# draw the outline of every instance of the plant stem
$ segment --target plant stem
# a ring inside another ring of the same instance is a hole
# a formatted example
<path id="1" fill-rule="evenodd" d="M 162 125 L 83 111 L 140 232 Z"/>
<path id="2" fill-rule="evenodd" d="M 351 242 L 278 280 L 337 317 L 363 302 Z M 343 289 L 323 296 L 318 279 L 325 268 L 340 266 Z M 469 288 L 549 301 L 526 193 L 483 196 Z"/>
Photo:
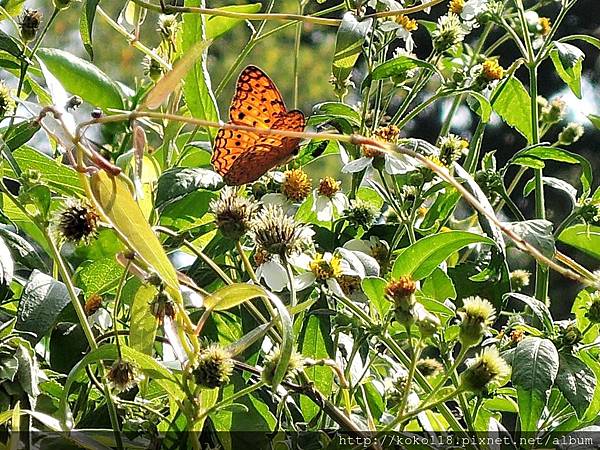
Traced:
<path id="1" fill-rule="evenodd" d="M 260 283 L 252 266 L 245 252 L 239 239 L 236 242 L 236 248 L 244 266 L 245 270 L 250 278 L 255 284 L 260 285 Z"/>
<path id="2" fill-rule="evenodd" d="M 114 302 L 113 315 L 113 328 L 115 340 L 116 345 L 119 358 L 122 358 L 122 355 L 119 337 L 117 325 L 118 315 L 118 310 L 120 305 L 120 301 L 122 297 L 123 288 L 127 279 L 128 272 L 132 261 L 133 260 L 129 259 L 119 282 L 116 293 Z"/>

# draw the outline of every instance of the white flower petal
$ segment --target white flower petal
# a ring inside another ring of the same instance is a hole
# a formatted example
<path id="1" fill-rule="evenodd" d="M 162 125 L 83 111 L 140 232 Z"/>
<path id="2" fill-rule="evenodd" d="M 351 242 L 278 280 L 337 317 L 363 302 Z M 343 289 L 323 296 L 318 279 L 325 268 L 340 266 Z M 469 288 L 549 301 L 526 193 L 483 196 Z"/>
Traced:
<path id="1" fill-rule="evenodd" d="M 348 208 L 349 204 L 349 203 L 348 199 L 344 193 L 340 192 L 338 192 L 331 198 L 331 202 L 332 202 L 335 209 L 338 213 L 341 213 Z"/>
<path id="2" fill-rule="evenodd" d="M 372 164 L 373 158 L 367 157 L 361 157 L 346 164 L 342 169 L 342 173 L 356 173 L 362 171 L 368 167 Z"/>
<path id="3" fill-rule="evenodd" d="M 305 289 L 313 285 L 316 279 L 315 275 L 311 272 L 306 272 L 299 275 L 294 278 L 294 285 L 296 290 L 300 291 Z"/>
<path id="4" fill-rule="evenodd" d="M 280 193 L 266 193 L 260 200 L 261 203 L 265 205 L 273 205 L 282 207 L 282 209 L 287 210 L 291 203 L 284 194 Z"/>
<path id="5" fill-rule="evenodd" d="M 289 263 L 294 267 L 306 270 L 310 270 L 309 266 L 312 259 L 308 254 L 304 253 L 299 253 L 301 254 L 297 254 L 291 255 L 288 259 Z"/>
<path id="6" fill-rule="evenodd" d="M 343 248 L 354 251 L 359 251 L 369 255 L 371 254 L 371 246 L 369 241 L 358 239 L 352 239 L 343 244 Z"/>
<path id="7" fill-rule="evenodd" d="M 281 292 L 287 287 L 288 283 L 286 271 L 282 264 L 277 261 L 271 260 L 272 261 L 267 261 L 260 265 L 257 271 L 257 277 L 264 279 L 268 287 L 275 292 Z"/>
<path id="8" fill-rule="evenodd" d="M 324 201 L 322 201 L 317 210 L 317 220 L 324 222 L 330 222 L 333 217 L 333 205 L 329 198 L 320 195 L 320 199 L 324 198 Z"/>
<path id="9" fill-rule="evenodd" d="M 385 154 L 385 170 L 388 174 L 392 175 L 403 174 L 416 169 L 415 164 L 409 161 L 408 157 L 404 156 L 397 157 L 389 154 Z"/>

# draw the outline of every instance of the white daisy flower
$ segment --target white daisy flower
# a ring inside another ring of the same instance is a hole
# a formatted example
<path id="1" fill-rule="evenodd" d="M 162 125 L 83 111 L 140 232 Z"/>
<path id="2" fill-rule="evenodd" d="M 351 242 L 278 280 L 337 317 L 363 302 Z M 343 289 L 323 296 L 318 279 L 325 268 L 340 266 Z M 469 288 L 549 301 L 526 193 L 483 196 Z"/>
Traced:
<path id="1" fill-rule="evenodd" d="M 312 210 L 316 212 L 318 221 L 329 222 L 338 217 L 348 208 L 349 202 L 347 197 L 340 189 L 341 183 L 330 177 L 326 177 L 320 180 L 319 187 L 313 193 L 314 198 Z"/>

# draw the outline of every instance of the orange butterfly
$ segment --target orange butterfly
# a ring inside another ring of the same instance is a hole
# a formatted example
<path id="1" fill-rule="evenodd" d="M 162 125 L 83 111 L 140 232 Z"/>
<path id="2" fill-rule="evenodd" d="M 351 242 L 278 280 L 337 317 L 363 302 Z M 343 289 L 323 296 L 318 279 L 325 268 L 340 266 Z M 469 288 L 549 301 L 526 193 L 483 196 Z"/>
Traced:
<path id="1" fill-rule="evenodd" d="M 227 184 L 236 186 L 255 181 L 268 171 L 287 162 L 296 151 L 301 139 L 274 135 L 261 134 L 250 131 L 234 130 L 221 128 L 216 136 L 211 161 L 215 169 L 224 179 Z M 229 124 L 241 125 L 259 128 L 302 132 L 305 126 L 304 114 L 298 110 L 287 111 L 281 94 L 271 79 L 258 67 L 248 66 L 241 73 L 237 81 L 235 93 L 229 111 Z"/>

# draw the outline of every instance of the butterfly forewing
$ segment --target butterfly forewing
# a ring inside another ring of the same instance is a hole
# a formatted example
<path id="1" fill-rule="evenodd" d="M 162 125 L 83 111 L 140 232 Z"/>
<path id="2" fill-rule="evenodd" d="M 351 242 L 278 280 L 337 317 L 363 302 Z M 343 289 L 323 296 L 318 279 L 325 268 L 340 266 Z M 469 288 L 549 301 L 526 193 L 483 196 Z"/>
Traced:
<path id="1" fill-rule="evenodd" d="M 273 124 L 281 115 L 286 113 L 286 108 L 280 92 L 269 77 L 260 69 L 254 66 L 248 66 L 243 70 L 238 79 L 235 92 L 230 109 L 230 121 L 233 123 L 256 127 L 271 128 Z"/>
<path id="2" fill-rule="evenodd" d="M 293 154 L 301 139 L 273 134 L 263 134 L 250 131 L 244 131 L 220 129 L 216 137 L 211 160 L 216 171 L 223 176 L 226 182 L 231 185 L 240 185 L 254 181 L 271 169 L 288 161 Z M 240 74 L 230 109 L 230 124 L 277 130 L 296 131 L 304 131 L 305 119 L 302 112 L 295 110 L 287 112 L 282 98 L 277 88 L 267 75 L 255 66 L 249 66 Z"/>

